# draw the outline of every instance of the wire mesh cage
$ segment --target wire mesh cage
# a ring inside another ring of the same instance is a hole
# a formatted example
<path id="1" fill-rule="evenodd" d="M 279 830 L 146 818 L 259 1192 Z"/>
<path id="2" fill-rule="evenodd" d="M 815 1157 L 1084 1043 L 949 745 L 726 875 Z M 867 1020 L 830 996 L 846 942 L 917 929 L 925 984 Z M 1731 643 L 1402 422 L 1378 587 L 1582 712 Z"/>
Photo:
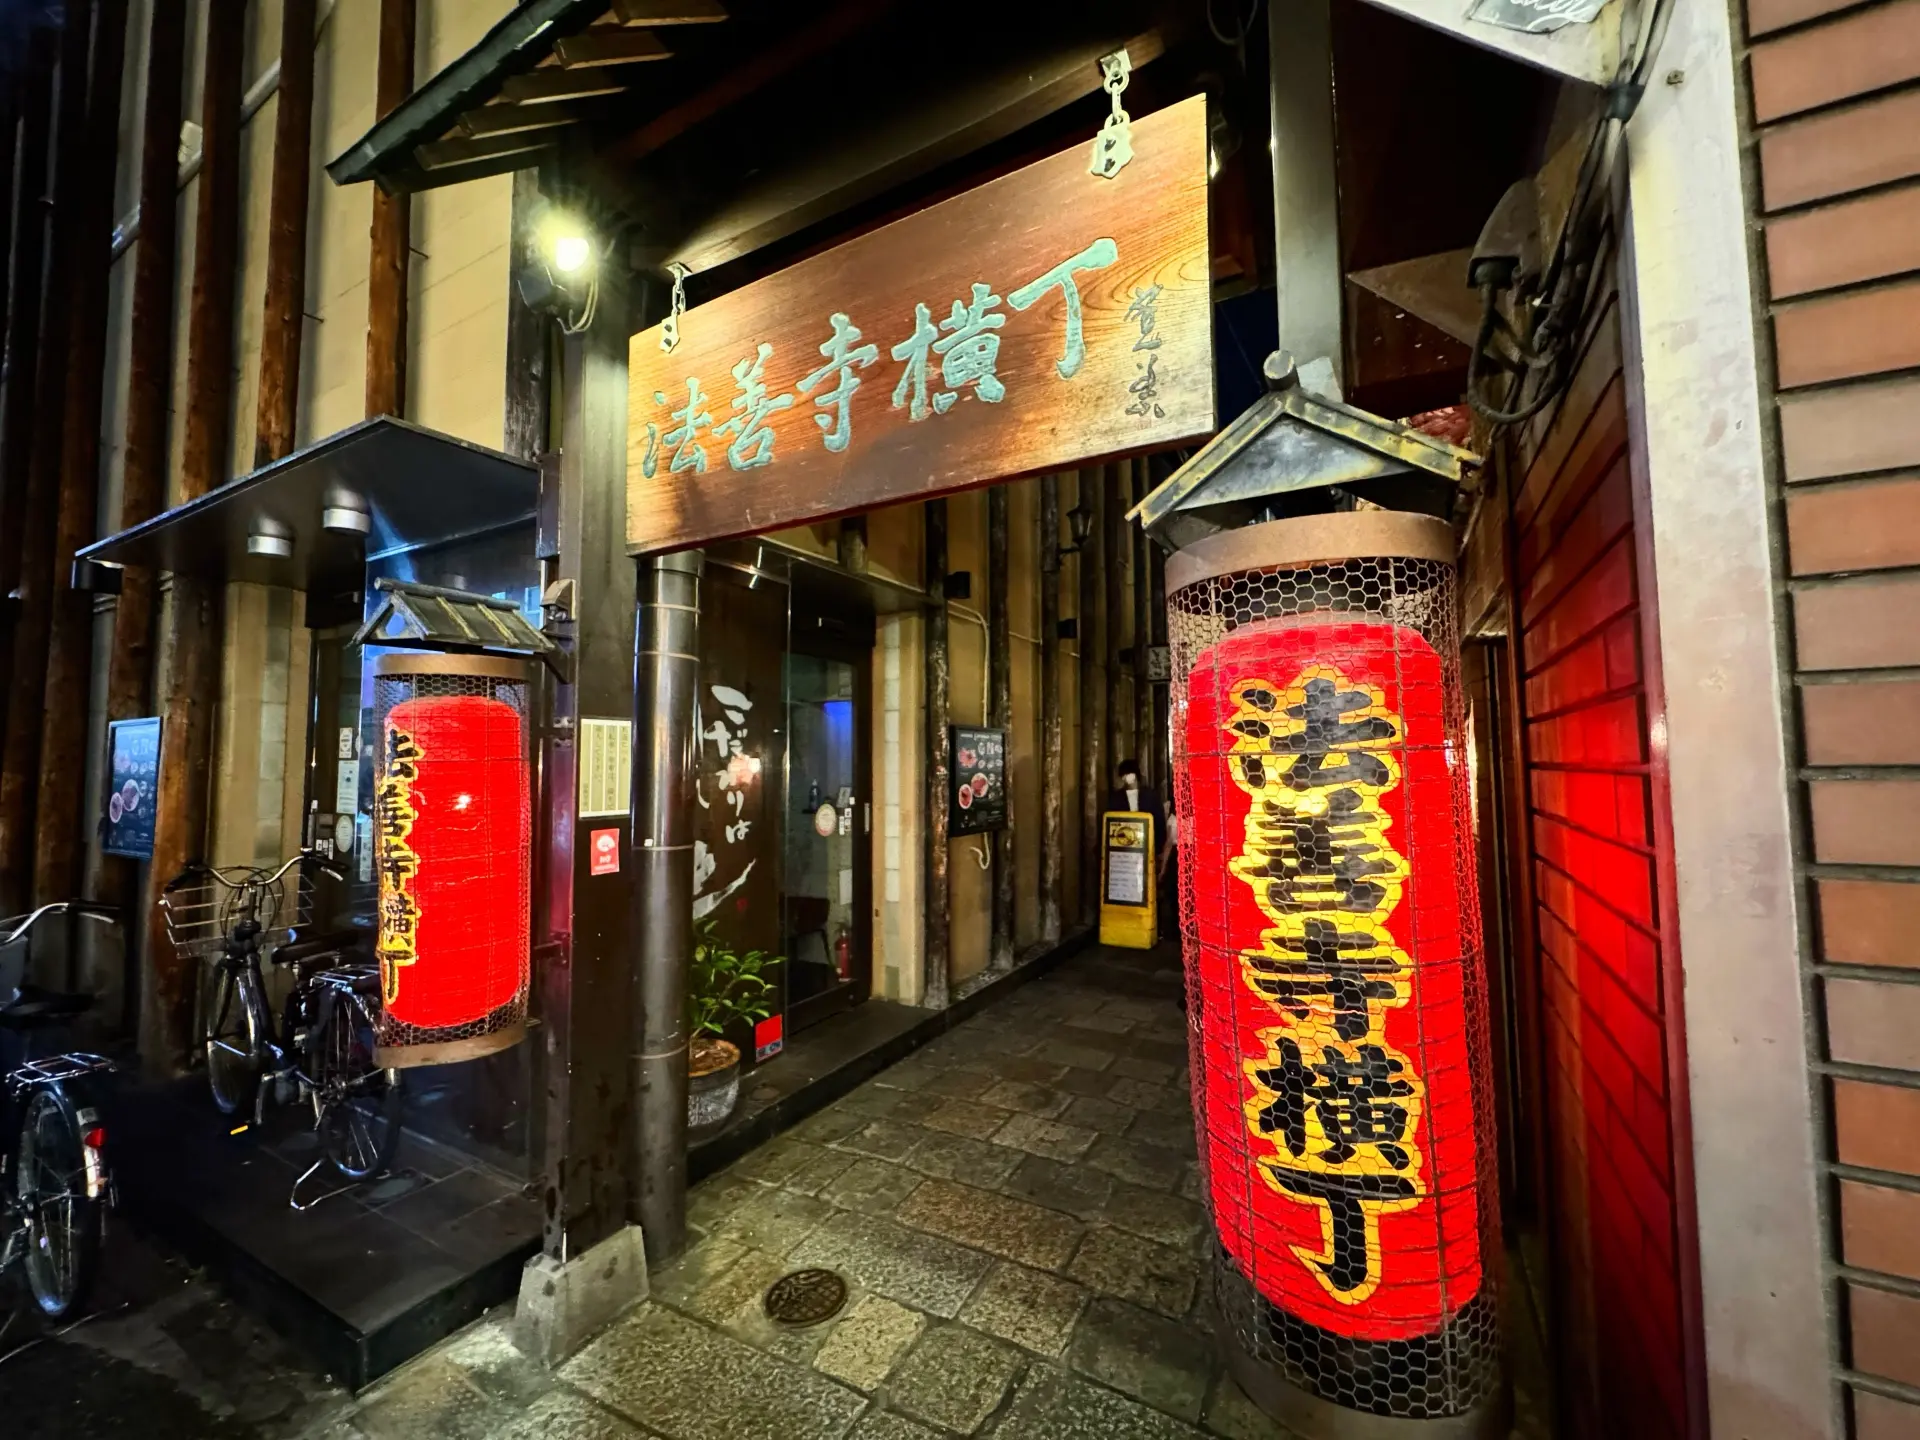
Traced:
<path id="1" fill-rule="evenodd" d="M 258 944 L 269 951 L 312 923 L 313 882 L 298 866 L 277 880 L 268 882 L 272 871 L 233 867 L 164 893 L 160 900 L 167 936 L 178 956 L 204 958 L 220 955 L 238 923 L 251 918 L 259 927 Z"/>
<path id="2" fill-rule="evenodd" d="M 1270 522 L 1208 540 L 1168 561 L 1176 804 L 1183 844 L 1180 907 L 1202 1183 L 1215 1239 L 1217 1302 L 1240 1355 L 1235 1368 L 1249 1390 L 1307 1431 L 1323 1404 L 1397 1420 L 1452 1420 L 1467 1434 L 1505 1404 L 1499 1309 L 1496 1153 L 1450 532 L 1423 517 L 1350 515 Z"/>
<path id="3" fill-rule="evenodd" d="M 531 879 L 530 675 L 524 662 L 493 657 L 406 653 L 379 656 L 374 663 L 374 708 L 377 742 L 373 820 L 381 1006 L 377 1031 L 377 1059 L 384 1067 L 434 1064 L 477 1058 L 524 1038 L 529 986 Z"/>

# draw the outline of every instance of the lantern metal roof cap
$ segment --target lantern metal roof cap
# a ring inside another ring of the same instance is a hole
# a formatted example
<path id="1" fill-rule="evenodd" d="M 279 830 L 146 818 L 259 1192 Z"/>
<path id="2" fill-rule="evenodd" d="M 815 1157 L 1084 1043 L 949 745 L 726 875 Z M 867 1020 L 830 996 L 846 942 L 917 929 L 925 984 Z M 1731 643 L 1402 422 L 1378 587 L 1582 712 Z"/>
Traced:
<path id="1" fill-rule="evenodd" d="M 1278 350 L 1262 366 L 1270 390 L 1222 430 L 1127 514 L 1151 530 L 1176 513 L 1231 501 L 1240 501 L 1416 470 L 1459 484 L 1467 467 L 1481 463 L 1477 455 L 1438 438 L 1309 391 L 1301 385 L 1290 354 Z M 1229 470 L 1278 426 L 1294 434 L 1278 466 L 1262 465 L 1267 474 L 1242 476 L 1228 493 Z"/>
<path id="2" fill-rule="evenodd" d="M 355 646 L 402 648 L 454 654 L 473 654 L 539 659 L 564 683 L 571 681 L 569 659 L 551 637 L 531 625 L 512 602 L 472 592 L 382 577 L 374 583 L 381 600 L 350 641 Z"/>

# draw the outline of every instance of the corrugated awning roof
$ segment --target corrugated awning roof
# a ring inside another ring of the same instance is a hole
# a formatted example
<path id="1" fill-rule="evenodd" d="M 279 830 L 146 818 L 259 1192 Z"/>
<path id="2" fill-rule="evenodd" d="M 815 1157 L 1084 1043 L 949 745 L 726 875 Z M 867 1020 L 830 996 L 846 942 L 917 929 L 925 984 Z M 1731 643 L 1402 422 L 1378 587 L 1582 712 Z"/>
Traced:
<path id="1" fill-rule="evenodd" d="M 557 151 L 571 130 L 644 81 L 650 65 L 671 58 L 673 28 L 726 21 L 729 13 L 718 0 L 588 0 L 527 0 L 493 27 L 484 38 L 423 85 L 326 167 L 336 185 L 375 180 L 392 192 L 420 190 L 533 166 Z"/>

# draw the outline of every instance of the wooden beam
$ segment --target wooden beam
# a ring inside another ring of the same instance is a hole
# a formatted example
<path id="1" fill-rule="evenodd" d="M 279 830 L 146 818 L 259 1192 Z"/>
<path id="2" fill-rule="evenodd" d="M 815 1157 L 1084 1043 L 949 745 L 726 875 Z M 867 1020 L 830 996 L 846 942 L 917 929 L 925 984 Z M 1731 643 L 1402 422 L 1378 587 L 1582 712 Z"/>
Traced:
<path id="1" fill-rule="evenodd" d="M 394 195 L 377 185 L 373 187 L 370 245 L 365 384 L 366 416 L 403 415 L 405 402 L 411 195 Z M 411 91 L 415 60 L 416 0 L 381 0 L 376 85 L 377 118 L 383 118 L 403 102 Z"/>
<path id="2" fill-rule="evenodd" d="M 0 770 L 0 914 L 16 914 L 28 907 L 33 868 L 33 841 L 52 599 L 50 591 L 62 449 L 66 362 L 73 331 L 73 261 L 83 187 L 87 55 L 92 6 L 75 2 L 67 7 L 59 41 L 59 91 L 53 129 L 52 207 L 43 288 L 46 299 L 38 345 L 29 361 L 37 370 L 22 521 L 7 541 L 20 547 L 11 677 L 7 695 L 8 718 Z"/>
<path id="3" fill-rule="evenodd" d="M 554 138 L 542 131 L 526 135 L 510 135 L 442 140 L 423 144 L 416 149 L 416 157 L 428 171 L 441 171 L 477 162 L 498 162 L 510 157 L 531 156 L 556 148 Z M 522 168 L 535 162 L 529 160 L 500 165 L 499 170 Z"/>
<path id="4" fill-rule="evenodd" d="M 554 51 L 563 67 L 570 68 L 609 66 L 667 58 L 672 52 L 649 30 L 618 27 L 591 27 L 586 30 L 559 40 Z"/>
<path id="5" fill-rule="evenodd" d="M 47 224 L 43 200 L 47 177 L 48 141 L 53 115 L 54 32 L 37 28 L 28 34 L 20 122 L 7 138 L 18 136 L 17 197 L 13 218 L 13 268 L 17 283 L 7 315 L 4 355 L 5 413 L 0 425 L 0 603 L 18 587 L 23 553 L 18 539 L 23 522 L 36 402 L 37 364 Z M 10 677 L 14 626 L 11 610 L 0 610 L 0 677 Z M 7 726 L 7 707 L 0 703 L 0 744 Z"/>
<path id="6" fill-rule="evenodd" d="M 174 271 L 177 257 L 177 147 L 181 128 L 186 6 L 163 3 L 152 8 L 148 37 L 139 180 L 140 232 L 132 254 L 128 387 L 119 530 L 140 524 L 164 508 L 169 452 L 168 426 L 172 384 Z M 156 575 L 149 566 L 128 566 L 116 605 L 107 679 L 107 716 L 111 721 L 145 715 L 152 701 Z M 102 856 L 97 895 L 131 915 L 138 914 L 138 864 L 130 858 Z M 123 931 L 129 952 L 137 948 L 136 927 L 129 923 Z"/>
<path id="7" fill-rule="evenodd" d="M 1064 887 L 1063 810 L 1063 734 L 1059 691 L 1060 549 L 1059 476 L 1049 473 L 1040 479 L 1038 553 L 1040 557 L 1040 677 L 1041 861 L 1039 886 L 1040 938 L 1043 944 L 1056 944 L 1061 936 Z"/>
<path id="8" fill-rule="evenodd" d="M 615 0 L 610 12 L 622 25 L 666 25 L 712 23 L 726 20 L 729 12 L 716 0 Z"/>
<path id="9" fill-rule="evenodd" d="M 517 134 L 530 131 L 563 127 L 575 123 L 589 113 L 588 108 L 577 101 L 557 101 L 537 104 L 492 104 L 464 113 L 455 133 L 469 137 Z"/>
<path id="10" fill-rule="evenodd" d="M 268 221 L 266 294 L 262 333 L 254 463 L 257 468 L 282 458 L 294 449 L 304 313 L 314 72 L 314 25 L 316 0 L 283 0 L 280 72 Z"/>
<path id="11" fill-rule="evenodd" d="M 1003 481 L 988 490 L 988 590 L 989 710 L 987 724 L 1007 732 L 1008 747 L 1011 751 L 1012 702 L 1011 687 L 1009 536 L 1009 485 Z M 994 836 L 989 968 L 1000 973 L 1011 969 L 1014 962 L 1016 833 L 1016 813 L 1009 766 L 1006 823 Z"/>
<path id="12" fill-rule="evenodd" d="M 177 1074 L 187 1064 L 197 966 L 173 951 L 157 904 L 160 889 L 189 862 L 207 856 L 211 740 L 219 690 L 221 592 L 207 582 L 175 575 L 166 609 L 157 668 L 164 682 L 154 850 L 143 911 L 148 925 L 139 1009 L 139 1050 L 144 1067 L 152 1074 Z M 180 499 L 195 499 L 226 479 L 231 423 L 242 71 L 247 0 L 208 0 L 201 105 L 203 162 L 196 198 L 194 270 L 189 303 L 186 390 Z"/>
<path id="13" fill-rule="evenodd" d="M 513 174 L 510 219 L 512 251 L 508 276 L 506 358 L 502 450 L 523 459 L 537 460 L 550 446 L 550 316 L 528 305 L 514 278 L 534 259 L 539 241 L 535 226 L 541 203 L 537 171 L 522 168 Z"/>
<path id="14" fill-rule="evenodd" d="M 50 607 L 35 833 L 34 895 L 38 904 L 79 895 L 85 832 L 82 813 L 89 729 L 82 721 L 90 701 L 94 646 L 91 594 L 70 586 L 74 552 L 95 537 L 100 476 L 100 433 L 105 377 L 115 169 L 129 0 L 97 0 L 80 185 L 76 193 L 71 330 L 65 362 L 61 472 L 51 557 L 43 557 Z M 77 957 L 69 957 L 69 977 L 77 976 Z"/>
<path id="15" fill-rule="evenodd" d="M 927 793 L 924 916 L 924 986 L 921 1004 L 929 1009 L 944 1009 L 949 999 L 951 902 L 948 829 L 950 780 L 948 748 L 950 664 L 945 579 L 948 568 L 947 501 L 938 498 L 924 503 L 925 577 L 929 600 L 924 629 L 925 740 L 928 784 Z"/>
<path id="16" fill-rule="evenodd" d="M 1076 506 L 1091 514 L 1088 537 L 1077 552 L 1078 586 L 1077 621 L 1078 675 L 1077 694 L 1081 772 L 1080 894 L 1082 923 L 1097 924 L 1100 893 L 1100 818 L 1108 785 L 1105 773 L 1103 709 L 1106 696 L 1098 659 L 1102 652 L 1100 610 L 1106 467 L 1088 467 L 1077 471 Z"/>
<path id="17" fill-rule="evenodd" d="M 890 7 L 891 0 L 844 0 L 831 13 L 783 43 L 769 46 L 729 70 L 715 83 L 661 114 L 604 152 L 605 162 L 614 167 L 631 164 L 651 154 L 742 99 L 826 52 Z"/>
<path id="18" fill-rule="evenodd" d="M 639 80 L 643 72 L 636 66 L 599 66 L 574 69 L 542 68 L 506 79 L 499 92 L 502 99 L 523 105 L 567 98 L 590 98 L 623 93 Z"/>

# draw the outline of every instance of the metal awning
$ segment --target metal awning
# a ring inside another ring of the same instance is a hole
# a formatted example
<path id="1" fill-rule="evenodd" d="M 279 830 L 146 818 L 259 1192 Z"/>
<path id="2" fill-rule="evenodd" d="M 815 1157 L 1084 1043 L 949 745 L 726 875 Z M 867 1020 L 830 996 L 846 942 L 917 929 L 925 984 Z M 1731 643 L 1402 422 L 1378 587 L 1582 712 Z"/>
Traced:
<path id="1" fill-rule="evenodd" d="M 1362 501 L 1385 502 L 1392 508 L 1423 508 L 1421 501 L 1448 498 L 1478 457 L 1439 438 L 1306 390 L 1284 353 L 1276 353 L 1263 366 L 1270 389 L 1134 507 L 1129 516 L 1176 548 L 1212 532 L 1264 517 L 1280 497 L 1337 487 Z"/>
<path id="2" fill-rule="evenodd" d="M 394 418 L 382 416 L 339 431 L 293 454 L 79 551 L 77 559 L 116 565 L 136 564 L 215 581 L 250 581 L 324 594 L 361 591 L 368 559 L 489 532 L 532 519 L 538 501 L 538 468 L 530 462 Z"/>

